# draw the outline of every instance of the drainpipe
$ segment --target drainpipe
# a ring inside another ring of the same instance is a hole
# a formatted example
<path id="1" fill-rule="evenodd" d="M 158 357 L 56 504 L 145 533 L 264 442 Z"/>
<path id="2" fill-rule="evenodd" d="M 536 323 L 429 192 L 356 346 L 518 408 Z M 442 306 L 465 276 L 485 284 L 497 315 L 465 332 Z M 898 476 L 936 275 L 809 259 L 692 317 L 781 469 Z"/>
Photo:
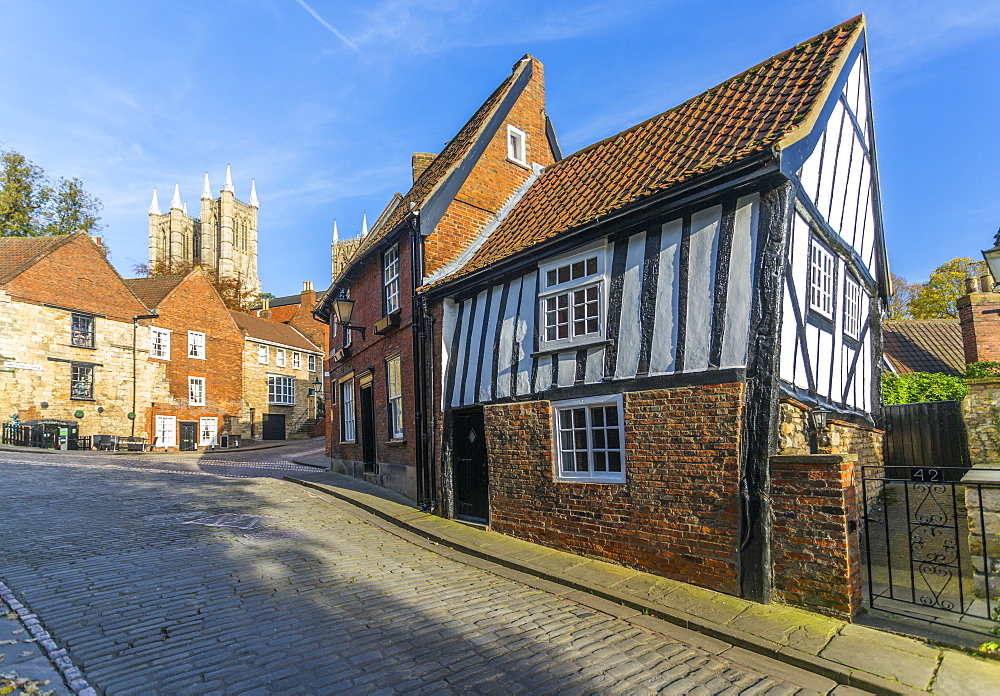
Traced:
<path id="1" fill-rule="evenodd" d="M 418 440 L 416 446 L 417 492 L 418 502 L 422 510 L 433 512 L 436 507 L 433 467 L 433 416 L 433 410 L 427 395 L 432 386 L 429 382 L 426 366 L 427 345 L 432 343 L 427 332 L 428 320 L 424 298 L 417 293 L 417 289 L 422 284 L 424 275 L 423 238 L 420 229 L 419 211 L 413 211 L 410 216 L 409 224 L 411 264 L 411 283 L 414 366 L 413 380 L 415 412 L 415 426 Z"/>
<path id="2" fill-rule="evenodd" d="M 136 410 L 137 404 L 137 390 L 136 386 L 137 376 L 137 321 L 145 319 L 154 319 L 159 317 L 158 313 L 133 316 L 132 365 L 132 406 L 131 411 L 132 415 L 131 422 L 131 437 L 135 437 L 135 423 L 137 416 Z"/>

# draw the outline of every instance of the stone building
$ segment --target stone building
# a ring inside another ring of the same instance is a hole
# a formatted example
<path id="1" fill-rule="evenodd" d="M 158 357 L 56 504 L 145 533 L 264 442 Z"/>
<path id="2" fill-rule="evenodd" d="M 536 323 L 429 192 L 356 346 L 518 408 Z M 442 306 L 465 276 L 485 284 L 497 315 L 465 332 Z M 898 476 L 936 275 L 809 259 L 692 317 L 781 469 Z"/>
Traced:
<path id="1" fill-rule="evenodd" d="M 267 440 L 311 437 L 316 421 L 317 401 L 321 396 L 323 361 L 323 350 L 290 325 L 272 321 L 230 310 L 231 316 L 243 335 L 242 373 L 243 415 L 233 429 L 246 438 Z"/>
<path id="2" fill-rule="evenodd" d="M 227 165 L 225 181 L 218 197 L 213 197 L 207 172 L 201 197 L 201 210 L 199 219 L 190 215 L 176 184 L 169 210 L 165 213 L 161 212 L 155 188 L 149 210 L 149 264 L 152 269 L 164 268 L 168 270 L 185 269 L 198 265 L 214 270 L 220 277 L 239 278 L 248 294 L 257 295 L 262 287 L 258 275 L 258 215 L 259 203 L 254 182 L 252 179 L 248 202 L 236 199 L 230 169 Z"/>
<path id="3" fill-rule="evenodd" d="M 42 419 L 75 422 L 80 438 L 99 434 L 142 435 L 147 427 L 146 400 L 165 393 L 162 369 L 146 360 L 149 319 L 138 318 L 150 313 L 109 263 L 101 246 L 82 232 L 71 235 L 28 238 L 0 238 L 0 421 L 15 415 L 23 422 Z"/>

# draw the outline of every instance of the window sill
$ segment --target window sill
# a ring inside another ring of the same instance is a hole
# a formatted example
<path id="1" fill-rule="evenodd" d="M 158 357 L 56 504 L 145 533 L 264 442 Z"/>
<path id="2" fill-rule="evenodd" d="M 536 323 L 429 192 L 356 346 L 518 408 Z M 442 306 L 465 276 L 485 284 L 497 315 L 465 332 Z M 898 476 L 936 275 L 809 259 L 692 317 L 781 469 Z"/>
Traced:
<path id="1" fill-rule="evenodd" d="M 85 401 L 92 402 L 96 401 L 96 399 L 92 397 L 70 397 L 71 402 L 72 401 Z"/>
<path id="2" fill-rule="evenodd" d="M 87 346 L 75 344 L 70 343 L 70 347 L 88 350 L 97 350 L 97 346 Z"/>
<path id="3" fill-rule="evenodd" d="M 382 443 L 390 447 L 399 447 L 407 445 L 407 439 L 392 439 Z"/>
<path id="4" fill-rule="evenodd" d="M 351 356 L 351 351 L 350 346 L 346 346 L 336 351 L 333 355 L 331 359 L 335 362 L 341 362 L 347 358 Z"/>
<path id="5" fill-rule="evenodd" d="M 205 360 L 208 359 L 204 356 L 196 356 L 188 355 L 187 357 L 190 359 L 196 359 Z"/>
<path id="6" fill-rule="evenodd" d="M 603 478 L 571 478 L 556 476 L 556 483 L 596 484 L 607 485 L 605 484 L 626 485 L 626 479 L 624 478 L 619 479 Z"/>
<path id="7" fill-rule="evenodd" d="M 528 171 L 531 171 L 531 166 L 525 161 L 520 161 L 508 156 L 506 159 L 509 162 L 515 165 Z"/>
<path id="8" fill-rule="evenodd" d="M 293 407 L 297 404 L 291 403 L 284 403 L 272 402 L 268 402 L 269 407 L 270 406 L 292 407 Z"/>
<path id="9" fill-rule="evenodd" d="M 345 441 L 343 440 L 339 442 L 339 444 L 344 445 L 355 445 L 357 444 L 356 440 Z"/>
<path id="10" fill-rule="evenodd" d="M 544 347 L 530 354 L 531 358 L 567 352 L 571 352 L 582 349 L 601 347 L 613 344 L 614 339 L 603 339 L 585 342 L 560 344 L 560 345 L 549 347 Z"/>
<path id="11" fill-rule="evenodd" d="M 385 335 L 395 330 L 399 327 L 400 323 L 401 309 L 396 309 L 383 317 L 375 323 L 373 330 L 375 334 L 381 335 Z"/>

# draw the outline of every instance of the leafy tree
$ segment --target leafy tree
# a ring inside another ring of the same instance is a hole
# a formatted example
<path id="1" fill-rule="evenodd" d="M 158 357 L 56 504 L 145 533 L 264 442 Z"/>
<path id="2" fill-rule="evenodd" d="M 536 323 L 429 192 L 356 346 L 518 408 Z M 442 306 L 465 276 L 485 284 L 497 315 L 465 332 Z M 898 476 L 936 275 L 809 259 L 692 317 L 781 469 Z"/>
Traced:
<path id="1" fill-rule="evenodd" d="M 888 310 L 888 319 L 893 320 L 903 320 L 912 318 L 911 313 L 910 306 L 921 284 L 907 282 L 904 278 L 894 273 L 891 274 L 893 289 L 893 294 L 890 300 Z"/>
<path id="2" fill-rule="evenodd" d="M 968 379 L 993 378 L 1000 377 L 1000 362 L 984 360 L 967 364 L 965 378 Z"/>
<path id="3" fill-rule="evenodd" d="M 42 168 L 15 151 L 0 151 L 0 236 L 36 236 L 73 233 L 82 230 L 92 234 L 102 228 L 99 222 L 102 205 L 98 199 L 85 191 L 81 181 L 76 178 L 69 179 L 61 178 L 54 188 L 48 180 Z"/>
<path id="4" fill-rule="evenodd" d="M 226 307 L 233 310 L 244 312 L 248 312 L 258 303 L 260 295 L 247 288 L 239 276 L 220 276 L 215 270 L 187 262 L 170 262 L 158 261 L 151 264 L 135 264 L 132 269 L 136 275 L 147 277 L 155 277 L 171 275 L 185 275 L 199 266 L 221 298 Z"/>
<path id="5" fill-rule="evenodd" d="M 965 278 L 970 277 L 977 277 L 988 272 L 984 262 L 963 257 L 950 260 L 933 271 L 926 283 L 919 284 L 909 304 L 910 313 L 913 319 L 957 318 L 956 300 L 965 294 Z"/>
<path id="6" fill-rule="evenodd" d="M 889 405 L 935 401 L 960 400 L 964 398 L 968 390 L 965 378 L 935 373 L 914 372 L 898 375 L 887 373 L 883 375 L 882 386 L 884 404 Z"/>

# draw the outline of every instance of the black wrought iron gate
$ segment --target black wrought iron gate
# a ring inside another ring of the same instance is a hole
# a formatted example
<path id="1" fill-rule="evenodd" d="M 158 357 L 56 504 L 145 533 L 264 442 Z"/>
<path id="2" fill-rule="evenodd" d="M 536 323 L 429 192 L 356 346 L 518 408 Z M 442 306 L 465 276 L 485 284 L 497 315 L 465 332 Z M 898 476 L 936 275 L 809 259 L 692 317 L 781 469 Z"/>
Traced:
<path id="1" fill-rule="evenodd" d="M 1000 516 L 990 510 L 990 499 L 1000 495 L 1000 469 L 969 469 L 965 467 L 906 467 L 906 477 L 889 474 L 901 472 L 902 467 L 862 466 L 861 485 L 863 523 L 862 542 L 869 602 L 872 607 L 905 613 L 908 605 L 924 618 L 939 620 L 948 616 L 963 615 L 963 625 L 974 630 L 986 631 L 994 626 L 1000 599 L 1000 540 L 996 537 Z"/>

